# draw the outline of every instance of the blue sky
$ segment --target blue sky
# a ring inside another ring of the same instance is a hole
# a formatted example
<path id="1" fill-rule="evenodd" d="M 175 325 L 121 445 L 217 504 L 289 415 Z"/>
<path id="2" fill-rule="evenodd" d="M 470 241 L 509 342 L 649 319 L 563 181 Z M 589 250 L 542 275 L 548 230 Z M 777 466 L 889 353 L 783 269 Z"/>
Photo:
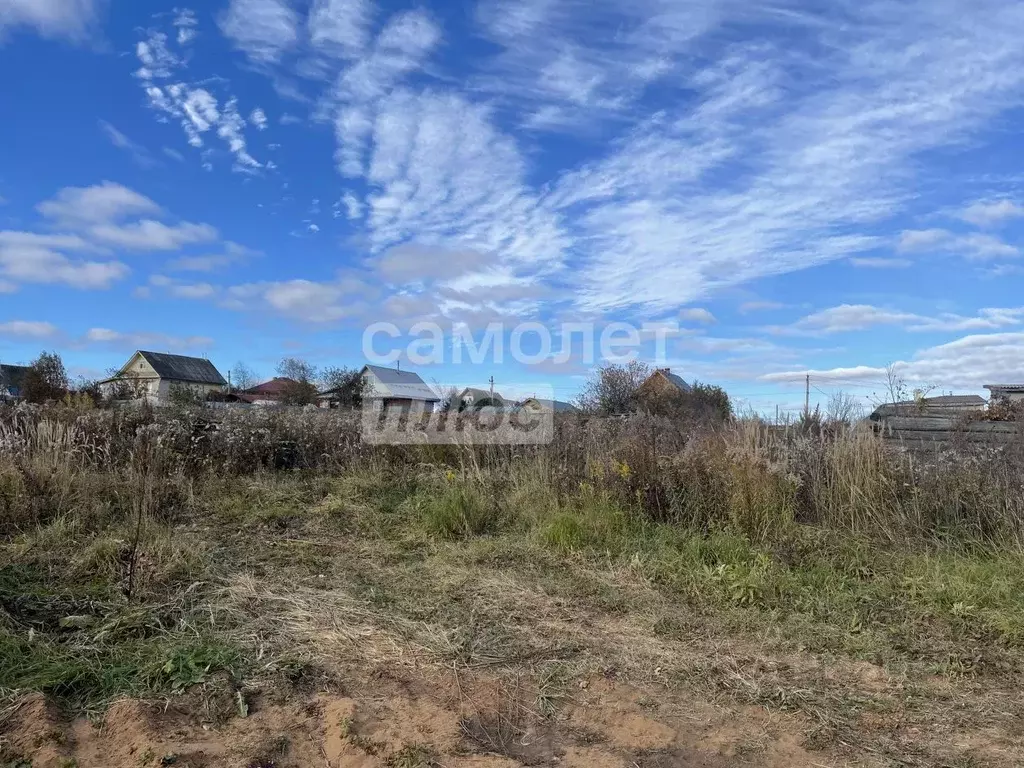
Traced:
<path id="1" fill-rule="evenodd" d="M 423 4 L 344 0 L 218 0 L 192 5 L 92 0 L 0 0 L 0 333 L 0 361 L 28 361 L 43 348 L 60 350 L 73 371 L 98 375 L 140 348 L 208 355 L 224 372 L 241 360 L 268 377 L 282 355 L 299 355 L 321 365 L 358 365 L 363 328 L 381 320 L 406 329 L 424 319 L 477 333 L 489 323 L 678 322 L 667 348 L 669 366 L 688 379 L 716 382 L 756 409 L 799 408 L 808 370 L 816 401 L 841 388 L 870 401 L 891 362 L 910 385 L 973 393 L 986 383 L 1024 381 L 1023 168 L 1019 138 L 1024 100 L 1024 4 L 930 0 L 892 2 L 508 0 Z M 508 360 L 475 366 L 446 363 L 421 370 L 428 382 L 483 385 L 488 376 L 518 392 L 543 382 L 568 399 L 590 367 L 575 355 L 529 367 Z"/>

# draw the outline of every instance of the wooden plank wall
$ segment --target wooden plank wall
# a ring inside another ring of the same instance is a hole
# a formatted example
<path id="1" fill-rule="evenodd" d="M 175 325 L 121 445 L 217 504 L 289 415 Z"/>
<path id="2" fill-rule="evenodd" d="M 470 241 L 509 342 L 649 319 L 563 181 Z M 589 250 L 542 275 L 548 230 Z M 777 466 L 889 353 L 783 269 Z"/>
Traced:
<path id="1" fill-rule="evenodd" d="M 968 422 L 958 417 L 922 415 L 918 416 L 894 416 L 885 418 L 876 424 L 876 428 L 885 438 L 900 442 L 906 447 L 918 450 L 936 450 L 951 443 L 988 445 L 995 447 L 1011 443 L 1022 438 L 1022 424 L 1015 422 Z"/>

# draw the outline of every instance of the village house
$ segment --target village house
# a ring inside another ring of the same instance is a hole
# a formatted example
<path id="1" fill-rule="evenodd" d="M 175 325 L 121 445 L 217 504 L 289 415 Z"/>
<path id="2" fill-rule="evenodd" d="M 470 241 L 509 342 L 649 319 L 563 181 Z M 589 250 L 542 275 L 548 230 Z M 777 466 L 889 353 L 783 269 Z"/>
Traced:
<path id="1" fill-rule="evenodd" d="M 651 374 L 640 386 L 637 391 L 637 396 L 658 397 L 671 396 L 692 392 L 692 387 L 678 375 L 671 372 L 671 368 L 656 368 Z"/>
<path id="2" fill-rule="evenodd" d="M 375 365 L 365 365 L 359 374 L 363 384 L 361 396 L 363 403 L 378 411 L 389 410 L 407 410 L 413 412 L 431 412 L 440 398 L 418 375 L 412 372 Z M 321 407 L 337 407 L 347 394 L 336 389 L 320 393 L 318 402 Z"/>
<path id="3" fill-rule="evenodd" d="M 221 393 L 228 384 L 209 359 L 140 350 L 134 353 L 125 365 L 112 377 L 100 383 L 101 390 L 106 396 L 126 400 L 143 400 L 160 405 L 170 403 L 176 390 L 183 389 L 202 397 L 214 392 Z"/>
<path id="4" fill-rule="evenodd" d="M 1009 385 L 1005 384 L 999 385 L 984 385 L 985 389 L 989 390 L 990 394 L 990 402 L 996 403 L 1001 401 L 1016 402 L 1024 400 L 1024 384 Z"/>
<path id="5" fill-rule="evenodd" d="M 518 408 L 535 413 L 575 413 L 579 411 L 577 407 L 568 402 L 558 400 L 530 397 L 523 401 Z"/>
<path id="6" fill-rule="evenodd" d="M 508 404 L 504 397 L 498 392 L 478 388 L 468 387 L 457 396 L 456 401 L 459 410 L 474 409 L 484 405 L 499 408 L 503 408 Z"/>
<path id="7" fill-rule="evenodd" d="M 875 421 L 890 416 L 956 416 L 960 414 L 984 410 L 986 406 L 985 399 L 977 395 L 940 395 L 942 396 L 924 397 L 912 400 L 879 405 L 871 414 L 870 419 Z"/>
<path id="8" fill-rule="evenodd" d="M 268 381 L 247 389 L 234 393 L 239 401 L 258 406 L 270 406 L 279 405 L 286 401 L 291 393 L 299 386 L 299 382 L 287 377 L 276 377 Z"/>
<path id="9" fill-rule="evenodd" d="M 22 396 L 21 392 L 25 377 L 29 370 L 29 366 L 10 365 L 6 364 L 0 364 L 0 401 L 17 400 Z"/>

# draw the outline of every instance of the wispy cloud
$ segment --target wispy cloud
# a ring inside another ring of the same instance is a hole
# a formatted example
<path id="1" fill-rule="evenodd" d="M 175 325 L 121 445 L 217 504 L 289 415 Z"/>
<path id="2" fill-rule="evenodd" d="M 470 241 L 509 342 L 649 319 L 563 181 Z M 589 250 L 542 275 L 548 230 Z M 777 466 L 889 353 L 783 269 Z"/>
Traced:
<path id="1" fill-rule="evenodd" d="M 58 331 L 57 327 L 51 323 L 43 321 L 23 321 L 18 320 L 0 323 L 0 336 L 37 339 L 49 338 L 57 335 Z"/>
<path id="2" fill-rule="evenodd" d="M 909 360 L 898 360 L 891 364 L 894 372 L 912 386 L 934 386 L 939 383 L 944 388 L 979 390 L 986 384 L 1005 382 L 1008 371 L 1018 371 L 1024 368 L 1024 331 L 969 335 L 943 344 L 918 350 Z M 768 382 L 802 382 L 807 374 L 821 383 L 837 380 L 870 382 L 884 387 L 886 370 L 883 366 L 860 365 L 827 369 L 790 370 L 761 375 L 760 380 Z"/>
<path id="3" fill-rule="evenodd" d="M 167 35 L 158 31 L 148 31 L 146 39 L 137 42 L 136 54 L 141 65 L 135 74 L 145 91 L 150 106 L 163 122 L 172 117 L 179 122 L 190 146 L 199 149 L 205 148 L 205 135 L 212 131 L 223 141 L 234 158 L 233 170 L 246 173 L 256 172 L 264 166 L 248 152 L 245 134 L 246 121 L 239 112 L 238 98 L 230 95 L 222 102 L 206 86 L 176 81 L 184 65 L 183 57 L 173 51 Z M 250 119 L 261 131 L 267 121 L 262 109 L 256 108 L 251 112 Z M 228 15 L 245 11 L 234 6 L 245 5 L 245 0 L 238 0 L 229 8 Z M 250 0 L 256 5 L 262 5 L 261 0 Z M 183 44 L 179 35 L 179 46 Z M 187 37 L 184 44 L 192 39 Z"/>
<path id="4" fill-rule="evenodd" d="M 264 64 L 276 62 L 282 54 L 297 43 L 299 16 L 286 0 L 231 0 L 226 11 L 219 17 L 219 25 L 224 35 L 253 62 Z"/>
<path id="5" fill-rule="evenodd" d="M 22 26 L 32 27 L 41 35 L 48 38 L 63 37 L 78 41 L 86 39 L 96 20 L 99 10 L 104 4 L 102 0 L 5 0 L 0 5 L 0 45 L 4 42 L 7 32 Z"/>
<path id="6" fill-rule="evenodd" d="M 900 269 L 907 268 L 913 265 L 912 261 L 908 259 L 898 258 L 874 257 L 851 257 L 847 262 L 855 267 L 875 269 Z"/>
<path id="7" fill-rule="evenodd" d="M 140 167 L 147 168 L 153 167 L 157 162 L 146 148 L 130 139 L 123 133 L 107 121 L 100 120 L 98 124 L 100 128 L 110 141 L 112 145 L 127 152 Z"/>
<path id="8" fill-rule="evenodd" d="M 1024 324 L 1024 307 L 1008 308 L 982 308 L 973 316 L 964 316 L 951 313 L 944 313 L 934 316 L 927 316 L 914 313 L 861 304 L 855 305 L 845 304 L 810 314 L 787 326 L 770 326 L 767 331 L 776 335 L 813 336 L 823 336 L 838 333 L 866 330 L 878 326 L 895 326 L 910 332 L 945 332 L 975 330 L 992 330 Z"/>
<path id="9" fill-rule="evenodd" d="M 961 215 L 962 219 L 978 226 L 989 226 L 1001 223 L 1007 220 L 1024 217 L 1024 207 L 1008 199 L 998 199 L 1000 200 L 978 201 L 973 203 L 966 207 Z"/>

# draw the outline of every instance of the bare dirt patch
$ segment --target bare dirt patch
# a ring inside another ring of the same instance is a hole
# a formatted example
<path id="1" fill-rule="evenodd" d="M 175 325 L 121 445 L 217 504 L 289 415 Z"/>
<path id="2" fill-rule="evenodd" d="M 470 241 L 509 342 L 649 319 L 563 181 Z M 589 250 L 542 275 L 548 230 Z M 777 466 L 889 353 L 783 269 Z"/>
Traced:
<path id="1" fill-rule="evenodd" d="M 180 707 L 130 700 L 116 701 L 99 722 L 66 719 L 38 693 L 22 698 L 8 720 L 0 747 L 1 765 L 54 768 L 141 768 L 172 765 L 193 768 L 415 768 L 443 766 L 454 768 L 512 768 L 535 765 L 558 765 L 585 768 L 700 766 L 711 768 L 743 765 L 796 768 L 838 764 L 813 757 L 798 745 L 800 730 L 794 723 L 776 722 L 766 729 L 766 714 L 753 707 L 734 712 L 660 696 L 657 707 L 646 706 L 651 692 L 601 679 L 588 680 L 569 706 L 551 721 L 513 712 L 512 704 L 471 700 L 467 691 L 508 691 L 495 681 L 478 679 L 466 684 L 409 677 L 404 685 L 386 684 L 375 690 L 369 686 L 350 696 L 317 695 L 282 706 L 269 703 L 270 697 L 255 696 L 247 717 L 236 716 L 217 725 L 203 722 L 202 712 L 186 712 Z"/>

